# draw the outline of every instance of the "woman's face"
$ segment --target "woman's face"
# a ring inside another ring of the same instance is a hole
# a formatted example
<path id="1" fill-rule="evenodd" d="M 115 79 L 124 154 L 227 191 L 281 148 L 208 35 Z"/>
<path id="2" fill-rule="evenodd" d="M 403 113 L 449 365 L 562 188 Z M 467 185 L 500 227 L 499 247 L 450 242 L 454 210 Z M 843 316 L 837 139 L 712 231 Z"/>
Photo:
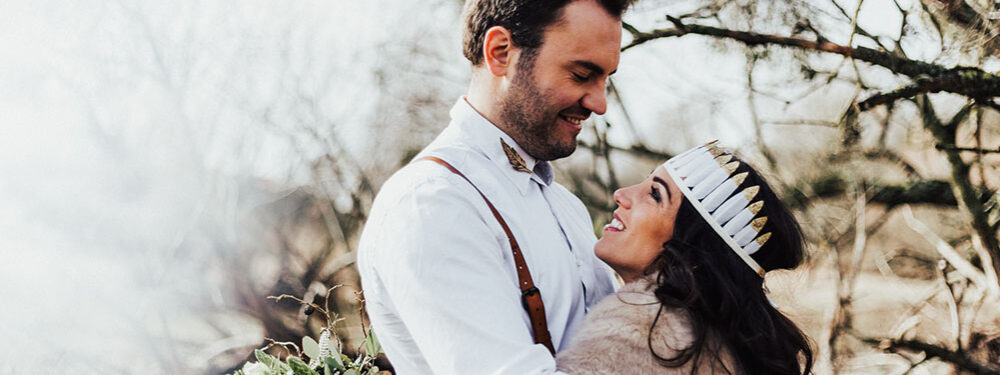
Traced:
<path id="1" fill-rule="evenodd" d="M 660 165 L 646 179 L 638 184 L 617 190 L 613 195 L 618 206 L 611 223 L 605 226 L 602 237 L 595 246 L 596 255 L 614 269 L 627 282 L 642 277 L 644 272 L 662 250 L 662 245 L 672 237 L 677 212 L 683 199 L 683 195 L 664 168 Z"/>

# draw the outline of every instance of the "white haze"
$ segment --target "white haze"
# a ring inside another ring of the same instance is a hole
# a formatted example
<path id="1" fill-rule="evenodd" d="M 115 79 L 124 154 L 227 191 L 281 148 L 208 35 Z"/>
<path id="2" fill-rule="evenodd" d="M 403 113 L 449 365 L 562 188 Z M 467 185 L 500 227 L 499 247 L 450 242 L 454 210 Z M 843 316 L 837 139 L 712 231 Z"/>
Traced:
<path id="1" fill-rule="evenodd" d="M 368 152 L 379 139 L 365 126 L 380 114 L 374 113 L 375 67 L 386 67 L 390 81 L 420 58 L 384 61 L 380 49 L 434 27 L 456 28 L 453 35 L 428 41 L 454 64 L 445 68 L 452 83 L 444 92 L 461 94 L 465 66 L 459 52 L 454 2 L 375 1 L 196 2 L 12 0 L 0 2 L 0 301 L 0 373 L 166 374 L 196 367 L 217 349 L 260 343 L 262 332 L 248 316 L 226 319 L 233 334 L 226 340 L 205 333 L 205 320 L 227 309 L 211 276 L 210 254 L 177 253 L 181 243 L 206 222 L 218 224 L 220 237 L 243 237 L 233 218 L 255 203 L 243 201 L 240 208 L 226 202 L 245 180 L 265 181 L 286 189 L 305 183 L 310 179 L 305 163 L 320 152 L 308 143 L 296 142 L 289 111 L 278 111 L 276 125 L 262 125 L 259 109 L 291 91 L 289 85 L 309 85 L 313 80 L 294 81 L 281 78 L 291 69 L 307 77 L 320 76 L 316 69 L 334 72 L 335 88 L 318 86 L 316 90 L 334 90 L 320 105 L 327 116 L 343 121 L 336 131 L 356 155 Z M 617 79 L 640 135 L 650 146 L 676 149 L 725 130 L 720 138 L 736 146 L 750 139 L 743 53 L 721 53 L 706 46 L 705 39 L 692 37 L 659 42 L 667 48 L 641 48 L 624 54 Z M 643 27 L 664 27 L 662 6 L 678 10 L 685 2 L 652 2 L 629 20 Z M 669 137 L 648 131 L 666 124 L 682 129 Z M 612 123 L 624 122 L 620 109 L 612 108 L 607 116 Z M 624 144 L 630 135 L 616 131 L 611 135 Z"/>

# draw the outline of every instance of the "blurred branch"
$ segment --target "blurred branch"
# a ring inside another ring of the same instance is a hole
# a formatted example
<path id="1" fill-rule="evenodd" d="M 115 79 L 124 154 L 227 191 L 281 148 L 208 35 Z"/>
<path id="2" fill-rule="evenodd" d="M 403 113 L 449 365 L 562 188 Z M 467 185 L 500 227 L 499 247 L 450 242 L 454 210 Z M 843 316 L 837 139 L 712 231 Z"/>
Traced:
<path id="1" fill-rule="evenodd" d="M 927 241 L 933 245 L 939 254 L 953 266 L 956 270 L 975 284 L 982 290 L 987 290 L 985 275 L 981 272 L 967 260 L 962 257 L 954 248 L 938 236 L 928 227 L 923 223 L 914 217 L 912 211 L 908 205 L 903 207 L 902 213 L 906 224 L 915 232 L 920 235 Z"/>
<path id="2" fill-rule="evenodd" d="M 870 194 L 869 203 L 883 204 L 889 207 L 894 207 L 906 204 L 926 204 L 947 207 L 957 207 L 958 203 L 954 196 L 950 183 L 943 180 L 916 180 L 905 184 L 895 185 L 866 182 Z M 843 196 L 847 191 L 847 182 L 838 174 L 826 174 L 810 180 L 802 180 L 797 184 L 799 192 L 783 199 L 792 207 L 802 207 L 809 204 L 812 199 L 834 198 Z"/>
<path id="3" fill-rule="evenodd" d="M 767 145 L 763 138 L 762 126 L 757 111 L 757 106 L 755 102 L 755 91 L 753 77 L 753 72 L 758 58 L 756 54 L 751 51 L 747 51 L 746 56 L 746 72 L 748 92 L 747 97 L 751 121 L 754 128 L 756 139 L 756 144 L 761 153 L 764 157 L 772 171 L 777 171 L 777 161 L 772 152 Z"/>
<path id="4" fill-rule="evenodd" d="M 983 154 L 996 153 L 1000 153 L 1000 147 L 993 149 L 980 148 L 970 147 L 962 147 L 956 146 L 952 144 L 947 144 L 938 143 L 934 146 L 938 150 L 945 151 L 968 152 L 973 152 Z"/>
<path id="5" fill-rule="evenodd" d="M 941 359 L 943 361 L 951 363 L 966 371 L 971 371 L 976 374 L 995 375 L 1000 375 L 1000 369 L 992 364 L 986 364 L 980 363 L 970 357 L 963 351 L 956 351 L 940 346 L 919 341 L 911 340 L 891 340 L 863 337 L 858 336 L 863 342 L 887 351 L 908 350 L 924 352 L 928 358 L 932 357 Z"/>
<path id="6" fill-rule="evenodd" d="M 984 9 L 974 0 L 922 0 L 921 3 L 937 3 L 938 7 L 953 24 L 960 26 L 968 31 L 981 35 L 985 40 L 984 46 L 989 53 L 996 47 L 1000 36 L 1000 29 L 998 29 L 995 15 L 991 15 L 990 12 Z"/>
<path id="7" fill-rule="evenodd" d="M 851 26 L 852 30 L 848 45 L 852 45 L 854 34 L 859 34 L 872 40 L 884 50 L 886 51 L 890 50 L 878 38 L 857 24 L 858 15 L 860 11 L 863 1 L 864 0 L 858 2 L 858 4 L 852 17 L 842 5 L 835 1 L 830 1 L 830 3 L 836 7 L 840 11 L 841 15 L 851 22 Z"/>
<path id="8" fill-rule="evenodd" d="M 832 121 L 809 119 L 800 119 L 798 120 L 779 120 L 761 121 L 762 124 L 773 125 L 805 126 L 814 126 L 834 128 L 840 127 L 838 123 Z"/>
<path id="9" fill-rule="evenodd" d="M 945 91 L 973 98 L 984 98 L 1000 96 L 1000 77 L 977 68 L 965 67 L 946 68 L 939 65 L 908 59 L 894 54 L 865 47 L 851 47 L 836 44 L 823 39 L 810 40 L 799 37 L 778 36 L 745 31 L 739 31 L 693 24 L 684 24 L 681 20 L 668 15 L 667 18 L 674 23 L 674 28 L 653 30 L 648 32 L 633 32 L 633 41 L 621 49 L 624 51 L 652 40 L 691 34 L 711 36 L 739 41 L 749 46 L 766 45 L 777 45 L 833 53 L 886 68 L 895 73 L 916 79 L 914 88 L 909 86 L 874 101 L 878 102 L 901 98 L 903 94 L 914 95 L 920 93 Z M 873 102 L 866 104 L 865 110 L 874 106 Z"/>
<path id="10" fill-rule="evenodd" d="M 607 144 L 605 150 L 610 151 L 616 151 L 650 159 L 664 161 L 673 156 L 672 154 L 650 149 L 643 145 L 639 144 L 628 147 L 623 147 Z M 591 144 L 581 140 L 577 141 L 578 146 L 589 150 L 595 153 L 595 155 L 602 156 L 607 151 L 603 151 L 599 145 Z"/>
<path id="11" fill-rule="evenodd" d="M 908 76 L 915 77 L 921 74 L 935 75 L 948 70 L 937 65 L 900 57 L 884 52 L 864 47 L 853 48 L 836 44 L 822 39 L 814 41 L 798 37 L 789 37 L 731 30 L 702 25 L 684 24 L 678 19 L 668 16 L 676 27 L 671 29 L 659 29 L 647 32 L 640 32 L 634 40 L 623 48 L 623 51 L 655 39 L 693 34 L 718 37 L 739 41 L 749 46 L 766 45 L 777 45 L 833 53 L 861 60 L 876 65 L 884 67 L 894 72 Z"/>
<path id="12" fill-rule="evenodd" d="M 574 193 L 579 197 L 586 207 L 596 210 L 601 213 L 611 213 L 616 207 L 608 201 L 608 197 L 604 195 L 597 197 L 587 192 L 589 191 L 586 187 L 586 182 L 583 177 L 577 174 L 570 174 L 571 181 Z"/>
<path id="13" fill-rule="evenodd" d="M 979 99 L 978 101 L 977 99 L 977 104 L 990 108 L 996 111 L 1000 112 L 1000 104 L 997 104 L 995 101 L 987 99 Z"/>
<path id="14" fill-rule="evenodd" d="M 962 159 L 957 150 L 944 151 L 952 168 L 952 183 L 959 199 L 970 215 L 972 220 L 972 226 L 982 240 L 985 248 L 993 257 L 994 269 L 1000 269 L 1000 245 L 993 228 L 989 222 L 987 211 L 970 179 L 970 167 Z M 968 116 L 975 103 L 971 101 L 966 105 L 946 124 L 942 123 L 926 95 L 920 95 L 916 100 L 922 112 L 923 125 L 932 133 L 939 143 L 948 144 L 955 144 L 956 133 L 959 126 Z"/>
<path id="15" fill-rule="evenodd" d="M 842 151 L 830 155 L 827 160 L 830 162 L 842 162 L 852 160 L 857 158 L 861 158 L 865 160 L 883 160 L 897 164 L 902 167 L 905 173 L 911 177 L 916 176 L 921 178 L 921 175 L 913 165 L 904 159 L 896 152 L 886 149 L 876 149 L 874 150 L 867 150 L 859 152 L 855 151 Z"/>
<path id="16" fill-rule="evenodd" d="M 956 67 L 932 76 L 923 74 L 915 77 L 914 83 L 888 93 L 877 94 L 859 103 L 859 108 L 863 111 L 879 105 L 894 102 L 899 99 L 911 97 L 921 93 L 932 93 L 944 91 L 960 94 L 973 98 L 994 97 L 1000 95 L 1000 77 L 983 71 L 978 68 Z"/>
<path id="17" fill-rule="evenodd" d="M 1000 281 L 998 281 L 998 275 L 992 259 L 993 258 L 983 245 L 981 237 L 974 234 L 972 237 L 972 243 L 973 247 L 980 259 L 987 284 L 987 293 L 993 296 L 1000 296 Z"/>
<path id="18" fill-rule="evenodd" d="M 942 180 L 920 180 L 904 185 L 891 185 L 877 186 L 872 188 L 872 195 L 871 202 L 885 204 L 891 206 L 896 206 L 904 204 L 929 204 L 948 207 L 956 207 L 957 203 L 949 183 Z"/>
<path id="19" fill-rule="evenodd" d="M 839 356 L 837 344 L 842 334 L 853 326 L 854 317 L 853 308 L 854 296 L 858 277 L 861 271 L 861 264 L 867 244 L 868 235 L 866 214 L 867 201 L 863 187 L 859 183 L 856 188 L 854 232 L 855 232 L 854 241 L 850 258 L 850 262 L 845 265 L 839 258 L 839 246 L 832 244 L 837 251 L 836 263 L 839 282 L 836 291 L 838 304 L 834 306 L 833 318 L 828 345 L 832 358 Z M 836 370 L 838 364 L 834 360 L 833 365 Z"/>
<path id="20" fill-rule="evenodd" d="M 957 351 L 964 351 L 961 338 L 961 322 L 959 312 L 959 307 L 961 300 L 964 296 L 964 292 L 959 296 L 954 285 L 949 282 L 945 271 L 947 268 L 947 263 L 940 260 L 937 270 L 938 280 L 940 280 L 947 291 L 950 297 L 947 302 L 950 320 L 950 327 L 954 334 L 955 347 Z"/>

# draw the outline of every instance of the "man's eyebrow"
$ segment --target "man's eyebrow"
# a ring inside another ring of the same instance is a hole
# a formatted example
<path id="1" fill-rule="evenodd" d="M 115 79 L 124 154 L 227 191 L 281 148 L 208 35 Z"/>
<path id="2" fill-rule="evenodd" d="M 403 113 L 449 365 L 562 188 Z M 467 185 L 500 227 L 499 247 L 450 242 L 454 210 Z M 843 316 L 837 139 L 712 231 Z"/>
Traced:
<path id="1" fill-rule="evenodd" d="M 576 60 L 571 63 L 582 67 L 600 75 L 604 75 L 605 71 L 602 67 L 590 61 L 582 60 Z M 618 71 L 617 70 L 617 69 L 608 74 L 611 75 Z"/>
<path id="2" fill-rule="evenodd" d="M 667 192 L 668 200 L 672 199 L 672 195 L 669 188 L 668 184 L 665 181 L 658 177 L 654 176 L 653 181 L 662 185 L 666 191 Z"/>

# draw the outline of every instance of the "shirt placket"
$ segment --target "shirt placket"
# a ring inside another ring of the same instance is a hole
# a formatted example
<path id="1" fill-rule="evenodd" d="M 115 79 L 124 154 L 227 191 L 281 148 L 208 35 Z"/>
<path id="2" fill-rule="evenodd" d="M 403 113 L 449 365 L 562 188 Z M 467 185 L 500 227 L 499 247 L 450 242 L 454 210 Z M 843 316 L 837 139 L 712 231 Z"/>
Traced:
<path id="1" fill-rule="evenodd" d="M 539 161 L 534 168 L 535 173 L 531 179 L 538 186 L 542 196 L 546 202 L 547 205 L 567 246 L 575 263 L 577 271 L 581 281 L 582 295 L 584 299 L 584 306 L 588 306 L 587 295 L 586 277 L 583 272 L 583 263 L 580 259 L 578 252 L 571 240 L 560 218 L 561 207 L 554 205 L 550 196 L 551 192 L 549 186 L 542 181 L 543 176 L 548 179 L 547 173 L 551 173 L 551 167 L 545 162 Z"/>

